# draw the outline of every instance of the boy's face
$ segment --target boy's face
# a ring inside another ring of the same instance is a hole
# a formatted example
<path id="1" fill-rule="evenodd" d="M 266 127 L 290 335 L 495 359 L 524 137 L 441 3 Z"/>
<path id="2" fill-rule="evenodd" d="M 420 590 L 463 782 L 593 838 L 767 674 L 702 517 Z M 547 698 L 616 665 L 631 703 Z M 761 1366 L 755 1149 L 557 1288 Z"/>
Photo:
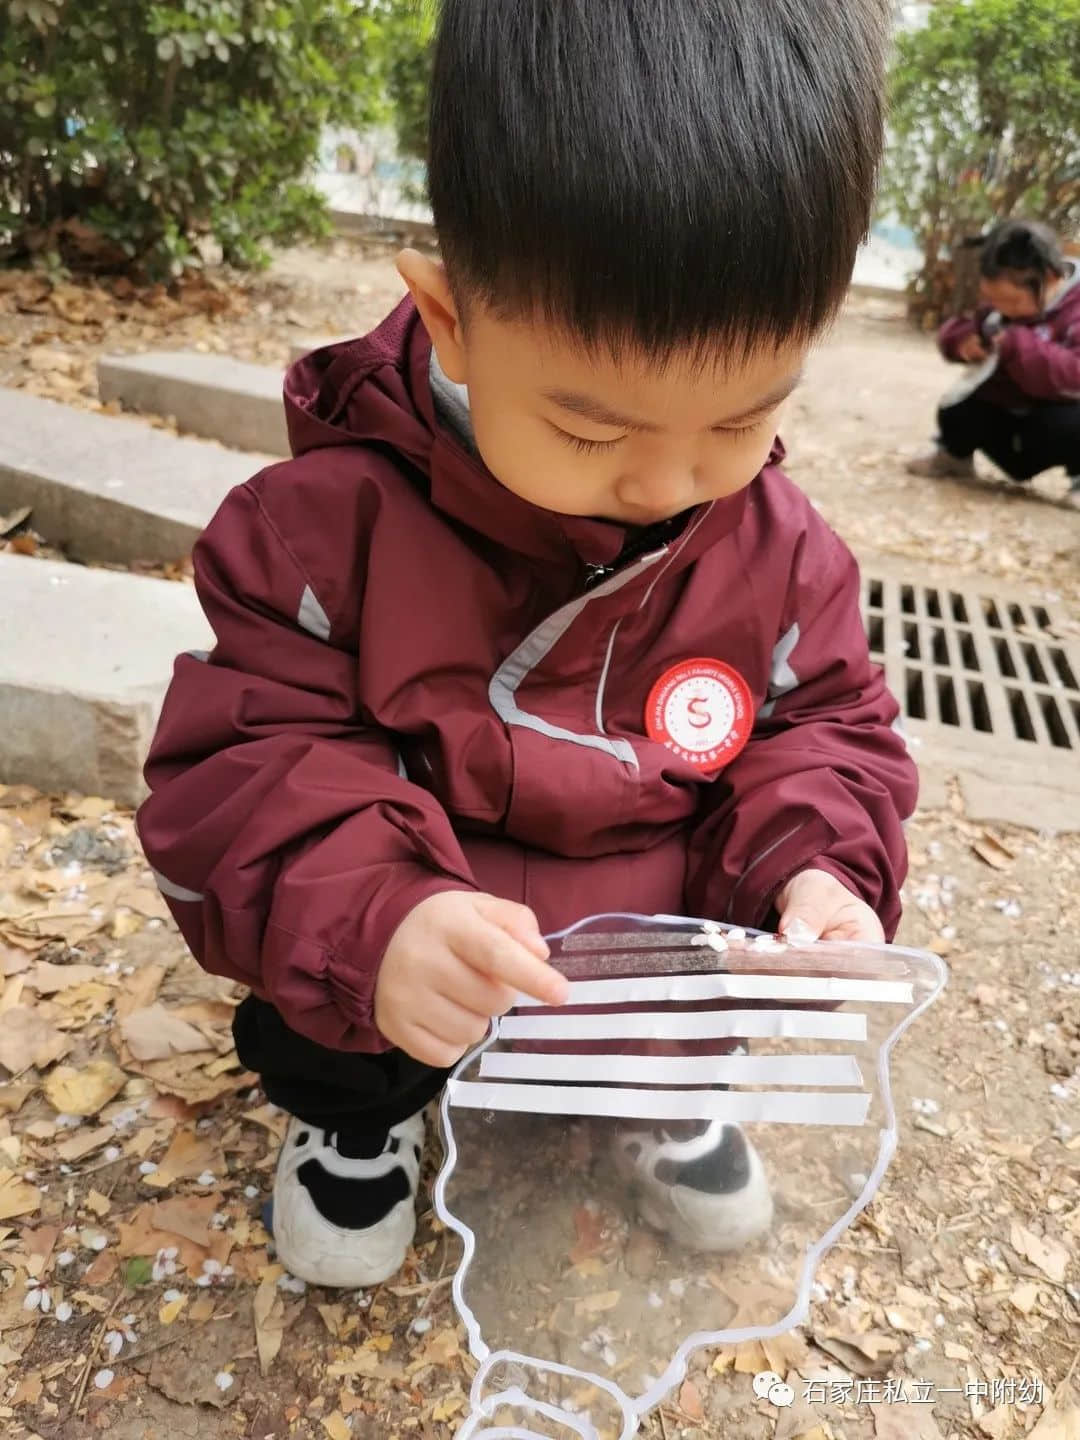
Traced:
<path id="1" fill-rule="evenodd" d="M 432 295 L 429 259 L 407 256 L 400 262 L 448 377 L 468 386 L 476 445 L 488 468 L 505 487 L 538 506 L 563 514 L 608 518 L 629 525 L 648 525 L 701 503 L 733 494 L 749 484 L 765 463 L 775 437 L 781 405 L 797 384 L 808 346 L 802 342 L 762 350 L 732 364 L 699 365 L 689 357 L 661 366 L 646 357 L 629 354 L 617 362 L 604 351 L 590 354 L 546 324 L 502 320 L 478 305 L 471 306 L 467 326 L 461 326 L 448 291 Z"/>
<path id="2" fill-rule="evenodd" d="M 1012 320 L 1030 319 L 1040 314 L 1041 308 L 1038 300 L 1028 285 L 1006 275 L 1000 275 L 993 278 L 983 277 L 980 282 L 980 301 L 1000 313 L 1004 318 Z"/>

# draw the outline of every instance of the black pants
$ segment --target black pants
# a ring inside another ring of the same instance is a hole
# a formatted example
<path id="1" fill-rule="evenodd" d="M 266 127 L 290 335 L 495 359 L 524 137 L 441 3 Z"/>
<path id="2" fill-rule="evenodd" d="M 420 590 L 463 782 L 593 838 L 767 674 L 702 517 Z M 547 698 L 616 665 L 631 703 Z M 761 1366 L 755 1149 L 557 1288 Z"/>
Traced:
<path id="1" fill-rule="evenodd" d="M 428 1067 L 397 1050 L 378 1055 L 328 1050 L 289 1029 L 276 1008 L 250 994 L 238 1007 L 233 1022 L 234 1041 L 242 1064 L 259 1074 L 268 1101 L 316 1127 L 361 1135 L 378 1135 L 421 1109 L 441 1091 L 449 1071 Z"/>
<path id="2" fill-rule="evenodd" d="M 958 458 L 967 458 L 979 449 L 1014 480 L 1025 481 L 1054 466 L 1063 466 L 1071 477 L 1080 477 L 1080 403 L 1043 404 L 1034 406 L 1025 413 L 1016 413 L 987 402 L 977 392 L 959 403 L 938 409 L 938 420 L 941 443 L 950 454 Z"/>

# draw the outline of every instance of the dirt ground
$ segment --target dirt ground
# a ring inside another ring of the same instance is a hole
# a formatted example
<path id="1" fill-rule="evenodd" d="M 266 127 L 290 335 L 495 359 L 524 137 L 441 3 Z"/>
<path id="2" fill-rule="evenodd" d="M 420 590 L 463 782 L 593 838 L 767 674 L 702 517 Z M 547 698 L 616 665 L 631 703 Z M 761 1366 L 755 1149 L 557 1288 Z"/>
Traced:
<path id="1" fill-rule="evenodd" d="M 448 1296 L 458 1248 L 422 1200 L 416 1247 L 398 1281 L 363 1296 L 306 1290 L 277 1268 L 261 1221 L 283 1122 L 238 1067 L 227 1026 L 237 991 L 203 975 L 183 949 L 139 857 L 130 817 L 95 797 L 42 798 L 16 785 L 0 789 L 0 1310 L 0 1431 L 7 1440 L 83 1440 L 102 1432 L 118 1440 L 445 1438 L 463 1418 L 472 1366 Z M 747 1440 L 924 1440 L 974 1437 L 1076 1440 L 1080 1427 L 1080 983 L 1080 837 L 971 824 L 955 794 L 949 807 L 914 819 L 902 941 L 938 950 L 952 970 L 946 994 L 903 1040 L 893 1063 L 901 1145 L 877 1199 L 822 1263 L 810 1324 L 783 1341 L 698 1356 L 687 1381 L 643 1427 L 648 1436 Z M 882 301 L 852 304 L 811 365 L 784 426 L 792 473 L 851 543 L 1043 593 L 1080 617 L 1080 516 L 1057 507 L 1061 477 L 1039 481 L 1039 497 L 907 478 L 898 457 L 923 445 L 946 373 L 927 338 L 910 333 Z M 294 335 L 366 328 L 399 293 L 387 255 L 340 241 L 325 252 L 293 252 L 238 293 L 212 283 L 176 296 L 47 287 L 25 277 L 0 288 L 0 382 L 96 407 L 92 360 L 104 349 L 199 346 L 280 364 Z M 648 1244 L 638 1227 L 599 1237 L 569 1202 L 564 1217 L 529 1238 L 550 1257 L 550 1286 L 577 1295 L 582 1275 L 616 1293 Z M 782 1410 L 754 1397 L 752 1375 L 767 1367 L 789 1377 L 798 1403 Z M 522 1196 L 508 1184 L 504 1204 L 521 1208 Z"/>

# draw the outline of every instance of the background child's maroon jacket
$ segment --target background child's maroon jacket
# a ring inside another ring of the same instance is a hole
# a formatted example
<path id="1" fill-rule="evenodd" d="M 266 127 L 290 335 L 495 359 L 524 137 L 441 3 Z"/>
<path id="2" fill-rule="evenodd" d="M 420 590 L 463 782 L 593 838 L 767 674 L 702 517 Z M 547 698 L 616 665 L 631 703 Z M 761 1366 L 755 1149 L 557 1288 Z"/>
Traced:
<path id="1" fill-rule="evenodd" d="M 996 366 L 979 389 L 981 397 L 1006 409 L 1030 409 L 1034 403 L 1080 402 L 1080 267 L 1074 263 L 1073 272 L 1044 313 L 1028 321 L 1011 322 L 998 334 L 995 342 Z M 945 359 L 961 362 L 959 347 L 972 333 L 986 339 L 985 324 L 995 312 L 984 306 L 973 316 L 957 316 L 945 322 L 938 332 L 938 342 Z"/>
<path id="2" fill-rule="evenodd" d="M 285 395 L 295 458 L 268 469 L 229 496 L 195 552 L 197 589 L 218 641 L 212 655 L 180 657 L 146 772 L 152 793 L 138 816 L 140 836 L 186 939 L 206 969 L 239 979 L 273 1003 L 292 1028 L 333 1049 L 385 1049 L 372 1017 L 374 977 L 391 934 L 413 905 L 438 891 L 473 887 L 532 905 L 545 931 L 604 910 L 681 913 L 759 924 L 784 881 L 811 864 L 830 871 L 876 907 L 894 931 L 906 861 L 900 820 L 914 809 L 917 775 L 894 725 L 899 711 L 867 653 L 854 559 L 800 493 L 771 463 L 744 493 L 695 509 L 679 537 L 586 589 L 588 566 L 611 564 L 627 536 L 620 525 L 548 513 L 512 495 L 435 418 L 429 375 L 431 341 L 407 301 L 369 337 L 311 355 L 289 373 Z M 724 660 L 746 678 L 757 716 L 751 742 L 726 768 L 709 777 L 647 737 L 643 714 L 651 686 L 671 666 L 694 656 Z"/>

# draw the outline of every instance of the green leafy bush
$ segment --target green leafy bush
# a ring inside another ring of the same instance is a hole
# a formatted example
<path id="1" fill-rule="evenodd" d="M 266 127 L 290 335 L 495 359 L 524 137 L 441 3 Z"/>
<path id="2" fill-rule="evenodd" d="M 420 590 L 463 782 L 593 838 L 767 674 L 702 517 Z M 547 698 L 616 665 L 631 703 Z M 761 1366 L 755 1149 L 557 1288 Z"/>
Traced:
<path id="1" fill-rule="evenodd" d="M 385 83 L 381 25 L 386 0 L 6 0 L 7 17 L 0 25 L 0 259 L 57 254 L 71 267 L 113 271 L 140 268 L 155 276 L 176 275 L 196 260 L 199 237 L 213 237 L 233 265 L 259 264 L 267 242 L 284 243 L 326 231 L 325 205 L 307 182 L 324 123 L 360 127 L 383 114 Z"/>
<path id="2" fill-rule="evenodd" d="M 980 234 L 988 222 L 1022 214 L 1045 221 L 1069 238 L 1080 224 L 1080 0 L 938 0 L 924 29 L 899 34 L 892 75 L 891 140 L 883 178 L 882 204 L 915 232 L 926 260 L 911 289 L 912 312 L 928 325 L 968 297 L 955 294 L 954 259 L 964 238 Z"/>

